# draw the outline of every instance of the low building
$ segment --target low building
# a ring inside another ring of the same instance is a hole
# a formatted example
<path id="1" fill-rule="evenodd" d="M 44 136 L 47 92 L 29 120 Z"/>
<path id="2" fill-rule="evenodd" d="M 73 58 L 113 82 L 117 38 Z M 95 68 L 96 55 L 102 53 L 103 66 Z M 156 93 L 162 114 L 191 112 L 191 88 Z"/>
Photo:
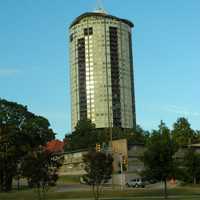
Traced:
<path id="1" fill-rule="evenodd" d="M 123 139 L 119 140 L 114 140 L 112 143 L 112 154 L 114 159 L 113 166 L 114 173 L 113 174 L 113 183 L 116 184 L 123 184 L 123 185 L 131 179 L 141 177 L 141 173 L 144 169 L 144 165 L 141 159 L 145 151 L 145 145 L 143 144 L 127 144 L 127 140 L 126 139 Z M 60 175 L 81 175 L 85 174 L 83 158 L 84 155 L 88 153 L 87 149 L 82 150 L 69 152 L 66 152 L 62 155 L 64 155 L 64 161 L 63 165 L 59 171 Z M 191 144 L 193 145 L 183 147 L 175 154 L 175 158 L 181 160 L 182 160 L 187 149 L 188 148 L 193 148 L 198 152 L 200 153 L 200 144 Z M 106 150 L 106 152 L 109 151 L 110 150 Z"/>
<path id="2" fill-rule="evenodd" d="M 62 175 L 81 175 L 85 174 L 84 167 L 83 159 L 83 155 L 87 154 L 89 152 L 86 150 L 79 150 L 75 151 L 67 152 L 63 153 L 64 159 L 63 164 L 59 171 L 59 174 Z"/>
<path id="3" fill-rule="evenodd" d="M 138 177 L 138 172 L 142 170 L 143 168 L 143 164 L 140 160 L 141 155 L 144 150 L 144 145 L 138 144 L 136 144 L 128 146 L 127 141 L 126 139 L 122 139 L 118 140 L 113 140 L 112 145 L 112 154 L 114 159 L 113 166 L 114 174 L 113 176 L 114 184 L 120 184 L 122 181 L 124 185 L 129 179 L 129 177 Z M 74 151 L 68 152 L 63 152 L 64 158 L 63 166 L 60 168 L 59 173 L 61 175 L 81 175 L 85 174 L 83 158 L 84 155 L 88 153 L 87 149 L 86 149 Z M 108 148 L 107 150 L 102 149 L 102 151 L 109 152 Z"/>

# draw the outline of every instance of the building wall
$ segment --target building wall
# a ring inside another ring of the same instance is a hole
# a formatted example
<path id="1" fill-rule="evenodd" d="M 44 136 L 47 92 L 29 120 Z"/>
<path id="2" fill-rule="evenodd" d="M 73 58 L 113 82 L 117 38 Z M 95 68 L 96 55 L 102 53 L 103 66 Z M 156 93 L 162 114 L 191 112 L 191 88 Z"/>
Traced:
<path id="1" fill-rule="evenodd" d="M 145 149 L 144 145 L 131 145 L 130 147 L 129 145 L 128 156 L 128 173 L 132 173 L 138 176 L 141 171 L 144 170 L 144 165 L 142 161 L 141 162 L 141 157 L 143 156 Z"/>
<path id="2" fill-rule="evenodd" d="M 121 184 L 121 180 L 123 179 L 123 184 L 124 184 L 129 180 L 133 179 L 134 178 L 139 178 L 140 176 L 141 171 L 144 170 L 144 165 L 142 161 L 141 162 L 141 157 L 144 153 L 145 149 L 145 146 L 141 144 L 137 144 L 131 145 L 128 148 L 128 153 L 127 151 L 127 147 L 124 145 L 128 143 L 124 140 L 115 140 L 112 145 L 113 147 L 113 154 L 112 154 L 114 159 L 113 164 L 114 173 L 113 178 L 113 183 L 116 184 Z M 83 159 L 83 155 L 88 153 L 86 152 L 88 151 L 82 151 L 80 152 L 65 153 L 64 156 L 64 162 L 62 167 L 60 168 L 59 173 L 61 175 L 81 175 L 85 174 Z M 124 171 L 123 174 L 119 174 L 120 170 L 121 155 L 125 155 L 126 153 L 128 156 L 128 167 L 127 171 Z M 188 147 L 185 147 L 181 149 L 175 154 L 176 159 L 178 159 L 182 161 L 185 153 L 186 153 Z M 199 146 L 195 146 L 193 147 L 197 153 L 200 153 L 200 144 Z M 121 144 L 121 147 L 119 147 L 119 144 Z M 111 179 L 109 183 L 112 183 Z"/>
<path id="3" fill-rule="evenodd" d="M 88 153 L 86 152 L 88 151 L 83 151 L 79 152 L 65 153 L 64 154 L 64 161 L 62 167 L 60 168 L 59 173 L 61 175 L 81 175 L 85 174 L 83 159 L 83 155 Z"/>
<path id="4" fill-rule="evenodd" d="M 134 96 L 132 55 L 131 36 L 131 26 L 124 22 L 113 18 L 108 18 L 104 16 L 97 16 L 85 16 L 77 23 L 70 27 L 70 55 L 71 77 L 71 86 L 72 128 L 73 130 L 79 120 L 86 117 L 90 119 L 95 123 L 97 128 L 113 127 L 130 128 L 134 128 L 135 124 L 135 111 Z"/>
<path id="5" fill-rule="evenodd" d="M 127 140 L 128 139 L 120 139 L 116 140 L 113 140 L 112 143 L 112 153 L 120 154 L 121 155 L 127 157 L 128 155 Z"/>

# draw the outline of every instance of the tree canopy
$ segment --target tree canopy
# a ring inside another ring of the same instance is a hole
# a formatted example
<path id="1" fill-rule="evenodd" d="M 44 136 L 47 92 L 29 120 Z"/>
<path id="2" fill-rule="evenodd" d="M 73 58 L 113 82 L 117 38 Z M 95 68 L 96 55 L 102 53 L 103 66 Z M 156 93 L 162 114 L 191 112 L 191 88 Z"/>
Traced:
<path id="1" fill-rule="evenodd" d="M 55 183 L 58 178 L 57 169 L 61 166 L 63 161 L 63 157 L 58 155 L 57 156 L 53 154 L 54 153 L 47 150 L 47 149 L 43 147 L 39 147 L 38 149 L 32 152 L 27 153 L 27 155 L 25 156 L 21 166 L 22 170 L 22 175 L 27 178 L 30 186 L 38 188 L 37 189 L 38 198 L 39 200 L 43 199 L 44 200 L 46 192 L 49 186 L 55 185 Z"/>
<path id="2" fill-rule="evenodd" d="M 0 170 L 0 182 L 1 190 L 7 191 L 11 189 L 12 179 L 16 174 L 18 170 L 17 169 L 21 160 L 27 153 L 27 152 L 31 151 L 41 145 L 45 145 L 47 142 L 55 137 L 54 133 L 50 127 L 48 120 L 44 117 L 38 116 L 28 111 L 27 107 L 14 102 L 11 102 L 0 98 L 0 161 L 1 165 Z"/>
<path id="3" fill-rule="evenodd" d="M 154 130 L 152 134 L 149 139 L 147 146 L 147 150 L 144 153 L 144 155 L 143 160 L 145 169 L 143 173 L 144 173 L 144 175 L 147 179 L 151 179 L 159 181 L 163 181 L 165 186 L 165 190 L 164 191 L 165 197 L 167 197 L 167 180 L 173 177 L 175 177 L 175 175 L 177 171 L 177 166 L 175 162 L 174 155 L 178 149 L 176 144 L 171 138 L 170 131 L 162 121 L 161 123 L 158 130 Z"/>
<path id="4" fill-rule="evenodd" d="M 172 133 L 173 139 L 180 145 L 178 146 L 182 146 L 197 142 L 199 141 L 199 137 L 197 133 L 192 129 L 190 124 L 186 118 L 182 117 L 180 118 L 178 118 L 176 122 L 173 125 Z"/>
<path id="5" fill-rule="evenodd" d="M 183 175 L 182 179 L 187 182 L 197 184 L 195 183 L 200 183 L 200 154 L 196 152 L 193 148 L 189 147 L 186 152 L 184 156 L 183 163 Z"/>
<path id="6" fill-rule="evenodd" d="M 97 200 L 99 199 L 99 195 L 101 191 L 101 187 L 106 183 L 107 183 L 110 178 L 111 178 L 112 170 L 112 165 L 113 159 L 111 155 L 100 152 L 89 152 L 89 153 L 85 155 L 83 159 L 85 166 L 86 175 L 84 175 L 84 180 L 88 185 L 92 186 L 94 196 L 95 200 Z"/>
<path id="7" fill-rule="evenodd" d="M 66 143 L 65 148 L 66 151 L 69 150 L 85 149 L 84 148 L 90 149 L 94 148 L 96 143 L 104 144 L 108 144 L 111 138 L 110 137 L 110 133 L 112 130 L 112 138 L 113 140 L 120 139 L 124 139 L 124 138 L 128 140 L 128 143 L 140 143 L 144 144 L 147 140 L 149 135 L 149 132 L 145 131 L 138 125 L 135 131 L 133 131 L 133 129 L 110 128 L 96 128 L 96 125 L 93 123 L 89 119 L 79 120 L 76 126 L 74 131 L 70 134 L 65 136 Z"/>
<path id="8" fill-rule="evenodd" d="M 78 122 L 73 133 L 65 136 L 65 140 L 67 141 L 65 146 L 65 150 L 72 150 L 77 149 L 90 148 L 95 145 L 95 140 L 96 142 L 95 135 L 95 124 L 92 123 L 91 120 L 87 119 L 79 121 Z"/>

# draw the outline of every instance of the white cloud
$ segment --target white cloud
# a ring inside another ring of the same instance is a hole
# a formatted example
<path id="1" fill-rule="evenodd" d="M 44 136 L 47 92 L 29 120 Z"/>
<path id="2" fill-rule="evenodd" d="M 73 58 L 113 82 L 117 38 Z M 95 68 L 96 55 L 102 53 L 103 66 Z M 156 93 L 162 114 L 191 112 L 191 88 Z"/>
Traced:
<path id="1" fill-rule="evenodd" d="M 12 68 L 0 68 L 0 76 L 12 76 L 17 74 L 21 71 L 20 70 Z"/>
<path id="2" fill-rule="evenodd" d="M 165 111 L 173 113 L 187 117 L 200 117 L 200 112 L 193 112 L 189 110 L 186 108 L 181 107 L 174 105 L 168 105 L 170 106 L 166 106 L 164 109 Z"/>

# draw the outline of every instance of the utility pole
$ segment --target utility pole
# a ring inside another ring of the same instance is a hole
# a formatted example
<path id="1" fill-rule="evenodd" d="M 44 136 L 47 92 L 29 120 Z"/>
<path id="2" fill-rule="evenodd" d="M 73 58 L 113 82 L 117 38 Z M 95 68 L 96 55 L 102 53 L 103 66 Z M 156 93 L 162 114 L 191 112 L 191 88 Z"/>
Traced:
<path id="1" fill-rule="evenodd" d="M 120 154 L 120 164 L 121 178 L 121 190 L 123 190 L 123 156 L 124 155 Z"/>

